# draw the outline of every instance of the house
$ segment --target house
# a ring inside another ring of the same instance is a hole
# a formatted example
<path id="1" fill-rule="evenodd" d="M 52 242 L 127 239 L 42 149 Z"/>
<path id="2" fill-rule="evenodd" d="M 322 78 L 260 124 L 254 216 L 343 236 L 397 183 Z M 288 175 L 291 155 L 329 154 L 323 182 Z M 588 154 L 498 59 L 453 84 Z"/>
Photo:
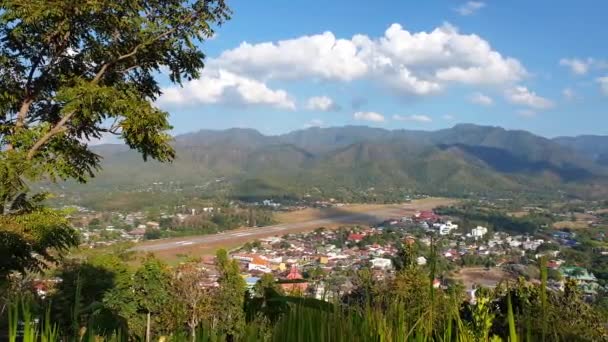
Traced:
<path id="1" fill-rule="evenodd" d="M 440 224 L 436 226 L 438 229 L 440 235 L 449 235 L 452 231 L 457 229 L 458 227 L 458 225 L 454 224 L 450 221 L 448 221 L 444 224 Z"/>
<path id="2" fill-rule="evenodd" d="M 436 222 L 441 218 L 433 212 L 431 211 L 422 211 L 417 213 L 413 216 L 413 220 L 419 222 Z"/>
<path id="3" fill-rule="evenodd" d="M 487 234 L 488 230 L 486 227 L 481 226 L 477 226 L 477 227 L 472 229 L 471 231 L 471 235 L 476 239 L 481 238 L 485 235 Z"/>
<path id="4" fill-rule="evenodd" d="M 388 270 L 388 269 L 392 268 L 392 262 L 390 259 L 382 258 L 375 258 L 370 260 L 371 263 L 373 268 L 384 270 Z"/>
<path id="5" fill-rule="evenodd" d="M 144 236 L 146 229 L 144 228 L 138 228 L 131 230 L 128 234 L 135 237 L 140 237 Z"/>
<path id="6" fill-rule="evenodd" d="M 365 236 L 362 234 L 354 233 L 350 233 L 348 237 L 348 241 L 356 242 L 360 242 Z"/>
<path id="7" fill-rule="evenodd" d="M 158 229 L 160 228 L 160 224 L 157 222 L 153 221 L 149 221 L 147 222 L 146 223 L 146 227 L 153 229 Z"/>
<path id="8" fill-rule="evenodd" d="M 597 283 L 597 279 L 593 273 L 589 272 L 586 268 L 580 267 L 560 267 L 559 271 L 565 279 L 570 279 L 575 281 L 584 294 L 589 295 L 595 295 L 600 285 Z"/>
<path id="9" fill-rule="evenodd" d="M 423 256 L 421 256 L 416 259 L 417 264 L 423 266 L 421 265 L 426 265 L 427 261 L 427 259 Z"/>

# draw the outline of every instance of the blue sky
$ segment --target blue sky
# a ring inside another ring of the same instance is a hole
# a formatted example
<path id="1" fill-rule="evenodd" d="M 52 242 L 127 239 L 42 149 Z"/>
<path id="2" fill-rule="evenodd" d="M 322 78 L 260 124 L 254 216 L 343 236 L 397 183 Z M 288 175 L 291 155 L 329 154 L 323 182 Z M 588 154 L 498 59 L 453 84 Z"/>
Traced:
<path id="1" fill-rule="evenodd" d="M 589 134 L 608 134 L 608 48 L 605 42 L 608 31 L 605 21 L 608 5 L 606 1 L 536 1 L 521 0 L 455 1 L 366 1 L 234 0 L 228 2 L 234 11 L 232 19 L 219 28 L 214 39 L 204 42 L 202 47 L 207 55 L 207 66 L 200 79 L 186 84 L 182 88 L 163 82 L 164 94 L 156 104 L 170 112 L 175 134 L 206 128 L 251 127 L 267 134 L 277 134 L 312 126 L 370 125 L 379 127 L 433 130 L 464 122 L 524 129 L 546 136 Z"/>

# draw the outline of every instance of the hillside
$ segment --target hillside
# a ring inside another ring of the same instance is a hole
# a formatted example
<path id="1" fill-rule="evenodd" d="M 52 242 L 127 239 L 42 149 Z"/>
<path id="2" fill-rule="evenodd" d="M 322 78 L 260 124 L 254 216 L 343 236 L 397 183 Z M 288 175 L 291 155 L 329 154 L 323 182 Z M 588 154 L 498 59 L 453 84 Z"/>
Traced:
<path id="1" fill-rule="evenodd" d="M 604 166 L 608 166 L 608 136 L 586 135 L 580 135 L 582 136 L 570 137 L 561 137 L 555 138 L 552 140 L 563 146 L 565 146 L 577 151 L 599 164 Z"/>
<path id="2" fill-rule="evenodd" d="M 502 128 L 465 124 L 437 131 L 387 130 L 362 126 L 353 126 L 326 128 L 311 128 L 277 136 L 266 136 L 252 129 L 206 130 L 177 136 L 174 143 L 177 153 L 177 159 L 171 164 L 144 163 L 137 154 L 120 145 L 102 145 L 94 148 L 103 158 L 103 170 L 87 189 L 111 191 L 130 191 L 155 182 L 174 183 L 193 195 L 210 196 L 220 194 L 242 198 L 255 198 L 267 196 L 293 196 L 334 197 L 349 200 L 397 200 L 407 193 L 418 192 L 437 195 L 499 195 L 520 193 L 554 195 L 560 189 L 578 197 L 593 188 L 593 194 L 602 194 L 607 173 L 605 168 L 575 146 L 544 138 L 525 131 L 506 130 Z M 80 194 L 80 186 L 69 185 L 67 188 Z"/>

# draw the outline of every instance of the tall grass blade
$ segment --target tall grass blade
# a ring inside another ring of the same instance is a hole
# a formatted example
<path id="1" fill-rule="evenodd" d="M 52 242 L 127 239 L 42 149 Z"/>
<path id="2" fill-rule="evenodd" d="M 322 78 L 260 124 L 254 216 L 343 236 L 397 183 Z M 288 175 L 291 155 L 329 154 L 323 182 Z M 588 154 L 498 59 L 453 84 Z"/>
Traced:
<path id="1" fill-rule="evenodd" d="M 509 341 L 512 342 L 517 342 L 518 338 L 516 330 L 515 320 L 512 306 L 511 295 L 510 291 L 507 295 L 507 305 L 508 317 L 509 337 Z"/>

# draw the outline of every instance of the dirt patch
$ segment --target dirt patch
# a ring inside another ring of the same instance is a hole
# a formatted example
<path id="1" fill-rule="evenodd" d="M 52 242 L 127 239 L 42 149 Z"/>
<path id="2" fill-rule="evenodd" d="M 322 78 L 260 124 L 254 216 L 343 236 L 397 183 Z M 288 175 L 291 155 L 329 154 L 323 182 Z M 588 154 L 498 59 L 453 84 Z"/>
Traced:
<path id="1" fill-rule="evenodd" d="M 312 208 L 288 212 L 282 212 L 275 215 L 275 219 L 280 223 L 286 223 L 301 222 L 311 220 L 334 217 L 338 215 L 353 214 L 385 210 L 403 210 L 405 214 L 423 210 L 430 210 L 439 206 L 445 206 L 453 204 L 458 200 L 443 198 L 427 198 L 401 204 L 350 204 L 339 207 L 325 208 L 320 209 Z"/>
<path id="2" fill-rule="evenodd" d="M 498 267 L 488 269 L 484 268 L 464 268 L 450 274 L 450 278 L 456 281 L 462 281 L 466 289 L 471 289 L 475 285 L 480 285 L 486 287 L 492 288 L 502 281 L 509 280 L 516 280 L 516 277 Z"/>
<path id="3" fill-rule="evenodd" d="M 582 221 L 576 220 L 578 221 L 561 221 L 553 223 L 553 227 L 557 229 L 562 229 L 566 228 L 575 229 L 585 229 L 590 227 L 588 221 Z"/>

